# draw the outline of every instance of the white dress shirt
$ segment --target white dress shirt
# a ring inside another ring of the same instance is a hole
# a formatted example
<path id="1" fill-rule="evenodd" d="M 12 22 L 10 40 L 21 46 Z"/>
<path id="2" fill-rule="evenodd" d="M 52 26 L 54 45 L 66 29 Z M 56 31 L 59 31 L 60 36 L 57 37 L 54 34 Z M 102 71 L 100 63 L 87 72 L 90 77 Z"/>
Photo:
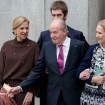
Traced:
<path id="1" fill-rule="evenodd" d="M 69 50 L 70 44 L 71 39 L 67 37 L 66 38 L 63 44 L 63 45 L 62 49 L 63 47 L 64 60 L 64 68 L 65 66 L 65 65 L 67 58 Z M 59 47 L 57 45 L 57 54 L 56 52 L 57 56 L 57 60 L 58 59 L 59 51 Z"/>

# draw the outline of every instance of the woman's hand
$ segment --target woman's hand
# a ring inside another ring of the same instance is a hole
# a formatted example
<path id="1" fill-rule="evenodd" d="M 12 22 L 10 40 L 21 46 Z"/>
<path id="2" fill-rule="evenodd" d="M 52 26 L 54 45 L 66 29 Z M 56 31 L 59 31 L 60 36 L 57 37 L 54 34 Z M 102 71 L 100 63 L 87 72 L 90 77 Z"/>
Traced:
<path id="1" fill-rule="evenodd" d="M 33 93 L 29 92 L 27 92 L 27 93 L 22 104 L 23 105 L 30 105 L 32 101 L 33 95 Z"/>
<path id="2" fill-rule="evenodd" d="M 105 81 L 105 76 L 102 76 L 102 74 L 98 74 L 100 75 L 94 76 L 92 78 L 92 83 L 103 84 Z"/>
<path id="3" fill-rule="evenodd" d="M 89 73 L 88 69 L 85 70 L 80 73 L 79 79 L 83 80 L 87 80 L 90 76 L 90 71 Z"/>
<path id="4" fill-rule="evenodd" d="M 7 94 L 7 90 L 3 87 L 0 89 L 0 93 L 4 93 Z"/>
<path id="5" fill-rule="evenodd" d="M 8 93 L 8 96 L 13 97 L 15 97 L 13 96 L 19 93 L 23 91 L 22 90 L 20 86 L 15 86 L 17 87 L 10 87 L 12 88 L 8 91 L 7 95 Z"/>
<path id="6" fill-rule="evenodd" d="M 6 89 L 2 87 L 0 90 L 0 95 L 7 95 L 7 90 Z"/>

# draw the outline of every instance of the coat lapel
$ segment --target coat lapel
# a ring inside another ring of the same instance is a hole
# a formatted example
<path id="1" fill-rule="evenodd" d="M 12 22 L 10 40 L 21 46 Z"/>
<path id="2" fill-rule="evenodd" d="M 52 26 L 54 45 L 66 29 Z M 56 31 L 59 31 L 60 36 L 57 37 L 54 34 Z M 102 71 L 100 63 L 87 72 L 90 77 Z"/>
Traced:
<path id="1" fill-rule="evenodd" d="M 67 58 L 65 65 L 64 71 L 64 73 L 66 69 L 67 70 L 71 65 L 72 67 L 72 61 L 74 56 L 77 49 L 76 42 L 72 40 L 74 39 L 71 38 L 70 46 Z"/>
<path id="2" fill-rule="evenodd" d="M 56 46 L 54 43 L 50 49 L 50 53 L 51 57 L 50 57 L 53 63 L 54 67 L 53 66 L 54 69 L 53 70 L 56 74 L 60 74 L 60 73 L 57 63 L 57 54 L 55 53 L 57 53 L 56 49 L 57 51 Z"/>

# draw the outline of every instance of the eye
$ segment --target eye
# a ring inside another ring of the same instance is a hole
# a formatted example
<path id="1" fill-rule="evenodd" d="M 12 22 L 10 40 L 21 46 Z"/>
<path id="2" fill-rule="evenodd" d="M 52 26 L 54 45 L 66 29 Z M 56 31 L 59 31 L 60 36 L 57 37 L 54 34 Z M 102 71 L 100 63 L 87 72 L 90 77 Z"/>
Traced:
<path id="1" fill-rule="evenodd" d="M 55 14 L 52 14 L 53 17 L 55 17 Z"/>
<path id="2" fill-rule="evenodd" d="M 20 30 L 23 30 L 25 28 L 21 27 Z"/>
<path id="3" fill-rule="evenodd" d="M 98 32 L 98 34 L 103 34 L 100 32 Z"/>
<path id="4" fill-rule="evenodd" d="M 29 28 L 30 27 L 26 27 L 27 31 Z"/>
<path id="5" fill-rule="evenodd" d="M 56 15 L 59 17 L 63 15 L 61 14 Z"/>

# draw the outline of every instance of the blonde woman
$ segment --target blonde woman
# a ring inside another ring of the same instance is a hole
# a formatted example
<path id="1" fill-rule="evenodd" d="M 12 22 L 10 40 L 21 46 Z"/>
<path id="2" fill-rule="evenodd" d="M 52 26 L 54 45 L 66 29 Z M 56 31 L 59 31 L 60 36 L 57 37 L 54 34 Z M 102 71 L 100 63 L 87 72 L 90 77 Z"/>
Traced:
<path id="1" fill-rule="evenodd" d="M 12 25 L 13 33 L 16 37 L 14 38 L 16 39 L 10 40 L 4 43 L 1 49 L 0 56 L 0 88 L 2 88 L 2 86 L 4 83 L 8 84 L 13 87 L 16 86 L 22 82 L 28 75 L 32 69 L 34 67 L 39 55 L 39 49 L 37 43 L 27 38 L 28 37 L 29 29 L 29 21 L 26 17 L 22 16 L 20 16 L 16 18 L 15 19 L 13 22 L 13 27 Z M 34 105 L 34 95 L 35 89 L 34 87 L 30 89 L 29 90 L 27 93 L 20 93 L 15 96 L 14 97 L 15 102 L 16 100 L 17 105 Z"/>
<path id="2" fill-rule="evenodd" d="M 77 71 L 78 78 L 85 81 L 83 82 L 86 82 L 85 87 L 83 91 L 81 96 L 80 101 L 81 102 L 80 105 L 105 105 L 105 20 L 100 20 L 102 21 L 99 21 L 97 26 L 96 29 L 96 38 L 98 42 L 97 44 L 91 45 L 84 58 Z M 85 68 L 86 69 L 89 68 L 86 72 Z M 88 74 L 89 73 L 91 74 Z"/>

